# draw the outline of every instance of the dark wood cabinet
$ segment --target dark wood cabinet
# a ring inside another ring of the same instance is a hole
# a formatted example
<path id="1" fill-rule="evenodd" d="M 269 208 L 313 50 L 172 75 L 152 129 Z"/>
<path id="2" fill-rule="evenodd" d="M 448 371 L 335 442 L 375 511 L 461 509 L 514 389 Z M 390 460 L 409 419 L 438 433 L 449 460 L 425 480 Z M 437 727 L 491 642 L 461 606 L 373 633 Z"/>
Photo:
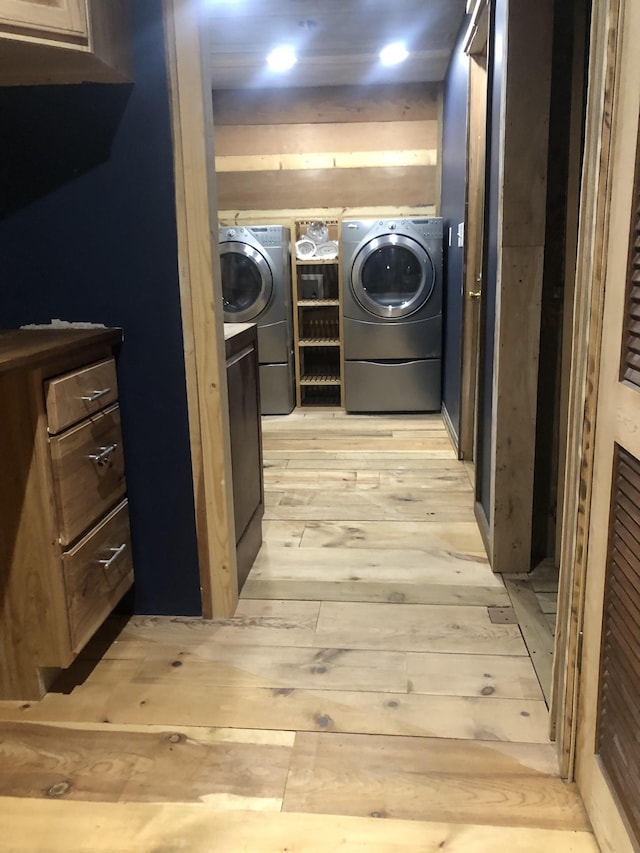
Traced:
<path id="1" fill-rule="evenodd" d="M 133 583 L 133 571 L 114 353 L 122 338 L 121 330 L 0 330 L 0 699 L 40 699 L 60 668 L 67 668 Z"/>
<path id="2" fill-rule="evenodd" d="M 252 324 L 225 324 L 225 346 L 226 350 L 234 511 L 239 591 L 244 583 L 262 543 L 262 518 L 264 510 L 263 471 L 260 408 L 259 375 L 256 326 Z"/>

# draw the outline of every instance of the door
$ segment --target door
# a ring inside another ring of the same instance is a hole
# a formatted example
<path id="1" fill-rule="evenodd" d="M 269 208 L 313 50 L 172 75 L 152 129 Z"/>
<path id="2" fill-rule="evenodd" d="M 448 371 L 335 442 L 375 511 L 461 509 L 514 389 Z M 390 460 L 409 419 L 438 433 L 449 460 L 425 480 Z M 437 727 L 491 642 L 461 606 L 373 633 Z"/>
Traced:
<path id="1" fill-rule="evenodd" d="M 246 322 L 255 320 L 269 304 L 273 291 L 273 276 L 266 258 L 255 248 L 239 240 L 221 243 L 220 250 L 224 318 L 225 322 Z"/>
<path id="2" fill-rule="evenodd" d="M 372 239 L 357 254 L 352 269 L 351 281 L 354 296 L 363 308 L 374 316 L 392 320 L 410 316 L 424 306 L 432 294 L 436 279 L 435 268 L 427 251 L 415 240 L 408 236 L 399 234 L 387 234 Z"/>
<path id="3" fill-rule="evenodd" d="M 640 146 L 638 117 L 640 112 L 640 5 L 636 0 L 611 1 L 609 53 L 617 66 L 614 93 L 609 186 L 610 216 L 605 238 L 604 308 L 596 421 L 591 513 L 584 601 L 583 645 L 579 688 L 576 779 L 602 850 L 620 853 L 640 848 L 640 599 Z"/>
<path id="4" fill-rule="evenodd" d="M 480 318 L 484 245 L 484 213 L 486 158 L 487 60 L 488 8 L 485 4 L 468 49 L 469 61 L 468 131 L 467 145 L 466 232 L 464 270 L 462 371 L 460 411 L 460 438 L 459 451 L 462 459 L 475 461 L 475 444 L 477 413 L 477 394 L 481 327 Z"/>

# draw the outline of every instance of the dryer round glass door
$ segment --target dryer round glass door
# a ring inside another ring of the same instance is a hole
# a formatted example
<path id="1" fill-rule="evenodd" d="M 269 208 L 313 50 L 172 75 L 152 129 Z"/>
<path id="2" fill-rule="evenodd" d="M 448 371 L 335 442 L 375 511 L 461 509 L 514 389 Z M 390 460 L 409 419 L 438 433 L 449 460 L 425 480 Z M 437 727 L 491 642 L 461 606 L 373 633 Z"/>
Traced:
<path id="1" fill-rule="evenodd" d="M 273 276 L 267 260 L 259 251 L 242 242 L 223 242 L 220 247 L 224 319 L 228 322 L 243 322 L 255 319 L 269 304 L 273 290 Z"/>
<path id="2" fill-rule="evenodd" d="M 405 235 L 389 234 L 375 238 L 367 243 L 357 254 L 352 268 L 351 285 L 354 295 L 363 308 L 375 316 L 392 319 L 406 317 L 421 309 L 431 296 L 435 285 L 435 268 L 427 251 L 415 240 Z"/>

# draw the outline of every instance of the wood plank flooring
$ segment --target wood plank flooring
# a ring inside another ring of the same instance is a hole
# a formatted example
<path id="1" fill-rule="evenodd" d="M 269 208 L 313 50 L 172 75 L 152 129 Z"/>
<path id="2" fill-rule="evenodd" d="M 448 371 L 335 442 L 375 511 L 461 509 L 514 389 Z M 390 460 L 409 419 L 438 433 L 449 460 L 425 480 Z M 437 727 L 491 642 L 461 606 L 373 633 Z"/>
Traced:
<path id="1" fill-rule="evenodd" d="M 515 575 L 504 579 L 530 656 L 547 703 L 551 701 L 553 658 L 558 588 L 558 570 L 551 561 L 543 561 L 527 575 Z"/>
<path id="2" fill-rule="evenodd" d="M 456 460 L 439 416 L 348 416 L 336 410 L 313 410 L 264 419 L 266 516 L 264 543 L 233 618 L 208 622 L 187 618 L 143 617 L 111 620 L 41 703 L 0 702 L 0 822 L 7 851 L 145 851 L 174 850 L 264 853 L 345 851 L 478 853 L 484 851 L 581 853 L 598 851 L 576 788 L 558 779 L 554 746 L 549 743 L 546 705 L 519 626 L 492 623 L 487 608 L 510 606 L 504 584 L 489 568 L 471 510 L 473 494 L 465 466 Z"/>

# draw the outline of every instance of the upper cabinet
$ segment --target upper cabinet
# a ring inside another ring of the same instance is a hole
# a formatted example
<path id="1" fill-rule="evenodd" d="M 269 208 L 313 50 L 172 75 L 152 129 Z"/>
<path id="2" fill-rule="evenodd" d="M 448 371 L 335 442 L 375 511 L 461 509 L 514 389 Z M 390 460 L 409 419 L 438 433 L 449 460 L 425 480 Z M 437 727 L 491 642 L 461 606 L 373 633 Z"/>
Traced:
<path id="1" fill-rule="evenodd" d="M 32 36 L 50 38 L 52 34 L 60 35 L 62 40 L 87 39 L 88 31 L 87 9 L 84 0 L 0 0 L 0 21 L 4 27 L 11 29 L 22 29 Z"/>
<path id="2" fill-rule="evenodd" d="M 0 0 L 0 85 L 29 85 L 92 82 L 125 82 L 132 79 L 127 0 Z"/>

